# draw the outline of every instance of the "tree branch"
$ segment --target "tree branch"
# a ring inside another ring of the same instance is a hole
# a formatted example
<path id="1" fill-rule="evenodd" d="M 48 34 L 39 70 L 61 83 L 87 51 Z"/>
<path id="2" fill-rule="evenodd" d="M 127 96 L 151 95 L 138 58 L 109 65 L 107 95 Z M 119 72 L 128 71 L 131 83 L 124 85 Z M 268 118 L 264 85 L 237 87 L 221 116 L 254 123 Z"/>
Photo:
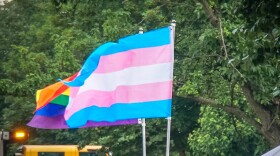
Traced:
<path id="1" fill-rule="evenodd" d="M 214 13 L 215 9 L 214 11 L 211 7 L 210 9 L 210 6 L 207 0 L 198 0 L 198 2 L 200 2 L 202 4 L 203 8 L 206 13 L 207 16 L 208 14 L 208 19 L 209 17 L 211 23 L 214 27 L 219 28 L 219 21 L 217 17 Z"/>
<path id="2" fill-rule="evenodd" d="M 261 121 L 263 130 L 268 130 L 270 126 L 271 117 L 269 111 L 265 110 L 263 106 L 256 101 L 253 96 L 251 88 L 249 84 L 246 84 L 241 87 L 244 94 L 251 108 L 259 118 Z"/>
<path id="3" fill-rule="evenodd" d="M 222 44 L 222 46 L 224 50 L 225 54 L 225 59 L 228 59 L 228 54 L 227 49 L 225 43 L 223 32 L 222 23 L 220 19 L 219 20 L 219 28 L 221 36 Z"/>
<path id="4" fill-rule="evenodd" d="M 215 16 L 215 10 L 212 9 L 209 4 L 207 0 L 198 0 L 202 5 L 206 14 L 210 20 L 210 22 L 215 28 L 219 29 L 219 30 L 221 37 L 220 43 L 222 47 L 222 48 L 224 51 L 225 56 L 225 60 L 229 60 L 229 54 L 226 47 L 225 42 L 224 36 L 223 33 L 222 23 L 219 17 L 218 18 L 216 14 Z M 240 71 L 230 62 L 229 61 L 230 66 L 239 73 L 242 78 L 244 77 Z"/>
<path id="5" fill-rule="evenodd" d="M 247 115 L 242 111 L 239 108 L 235 107 L 225 106 L 221 104 L 220 104 L 215 101 L 214 100 L 201 97 L 187 96 L 183 96 L 183 97 L 195 100 L 196 101 L 203 105 L 208 106 L 215 108 L 221 109 L 228 113 L 233 115 L 238 118 L 242 120 L 242 119 L 246 121 L 248 123 L 253 126 L 258 130 L 261 130 L 261 124 L 259 123 L 255 120 Z"/>
<path id="6" fill-rule="evenodd" d="M 222 23 L 220 19 L 219 20 L 219 27 L 221 38 L 221 43 L 224 50 L 225 55 L 225 59 L 228 60 L 229 60 L 228 53 L 225 43 L 225 41 L 223 33 Z M 244 78 L 243 74 L 234 66 L 232 62 L 229 61 L 229 63 L 233 69 L 237 71 L 240 75 L 243 79 Z"/>
<path id="7" fill-rule="evenodd" d="M 279 105 L 277 105 L 276 112 L 274 117 L 269 125 L 268 129 L 270 129 L 272 125 L 273 123 L 274 125 L 274 123 L 279 116 L 278 115 L 279 109 Z"/>

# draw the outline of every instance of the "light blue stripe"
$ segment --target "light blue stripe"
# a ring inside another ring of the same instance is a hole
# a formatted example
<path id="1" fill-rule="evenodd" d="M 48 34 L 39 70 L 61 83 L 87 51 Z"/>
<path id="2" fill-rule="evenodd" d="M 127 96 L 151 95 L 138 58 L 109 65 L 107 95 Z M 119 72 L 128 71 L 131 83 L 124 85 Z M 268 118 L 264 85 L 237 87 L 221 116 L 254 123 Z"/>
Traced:
<path id="1" fill-rule="evenodd" d="M 163 27 L 165 28 L 158 29 L 141 34 L 132 35 L 121 39 L 119 39 L 118 43 L 116 43 L 110 47 L 105 51 L 104 51 L 103 55 L 108 55 L 120 52 L 126 51 L 132 49 L 144 48 L 160 46 L 164 45 L 169 44 L 171 43 L 170 38 L 170 28 L 168 27 Z"/>
<path id="2" fill-rule="evenodd" d="M 118 41 L 118 43 L 109 42 L 102 45 L 93 52 L 88 58 L 85 62 L 81 70 L 80 71 L 80 75 L 76 77 L 73 81 L 69 82 L 65 82 L 63 83 L 71 87 L 75 87 L 83 85 L 85 80 L 86 80 L 97 67 L 101 56 L 108 55 L 133 49 L 144 48 L 160 46 L 164 45 L 169 44 L 171 43 L 170 38 L 170 29 L 169 27 L 165 27 L 163 28 L 147 32 L 143 34 L 139 34 L 133 35 L 123 38 Z"/>
<path id="3" fill-rule="evenodd" d="M 85 108 L 79 111 L 74 114 L 66 121 L 69 127 L 73 128 L 78 127 L 85 125 L 88 121 L 93 121 L 97 122 L 104 121 L 113 122 L 117 120 L 123 120 L 139 118 L 157 118 L 170 117 L 171 115 L 171 109 L 172 101 L 173 100 L 169 99 L 168 100 L 164 100 L 148 102 L 135 103 L 131 104 L 127 104 L 121 103 L 115 104 L 108 108 L 106 107 L 100 107 L 94 106 Z"/>

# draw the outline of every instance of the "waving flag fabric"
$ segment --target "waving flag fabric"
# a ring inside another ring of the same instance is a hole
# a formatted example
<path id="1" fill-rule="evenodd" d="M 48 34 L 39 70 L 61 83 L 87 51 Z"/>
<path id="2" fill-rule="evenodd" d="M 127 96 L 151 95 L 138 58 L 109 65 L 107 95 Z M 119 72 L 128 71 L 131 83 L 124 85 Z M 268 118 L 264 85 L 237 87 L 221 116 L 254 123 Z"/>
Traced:
<path id="1" fill-rule="evenodd" d="M 29 126 L 37 128 L 48 129 L 65 129 L 70 128 L 66 123 L 65 118 L 64 120 L 64 115 L 66 107 L 68 104 L 69 100 L 70 88 L 62 83 L 63 82 L 59 82 L 37 91 L 36 98 L 37 105 L 33 119 L 28 123 Z M 135 119 L 130 119 L 132 120 L 121 120 L 114 122 L 97 122 L 89 121 L 84 125 L 78 128 L 92 127 L 121 125 L 128 124 L 137 124 L 139 120 Z M 77 74 L 73 75 L 65 80 L 71 80 L 76 77 Z"/>
<path id="2" fill-rule="evenodd" d="M 64 117 L 69 127 L 79 127 L 84 126 L 89 122 L 114 122 L 120 120 L 125 120 L 139 118 L 150 118 L 171 117 L 172 88 L 173 70 L 173 37 L 171 28 L 166 27 L 142 34 L 133 35 L 119 40 L 119 43 L 107 43 L 101 46 L 92 53 L 87 60 L 80 71 L 80 75 L 68 82 L 63 82 L 71 88 L 69 103 L 64 114 Z"/>

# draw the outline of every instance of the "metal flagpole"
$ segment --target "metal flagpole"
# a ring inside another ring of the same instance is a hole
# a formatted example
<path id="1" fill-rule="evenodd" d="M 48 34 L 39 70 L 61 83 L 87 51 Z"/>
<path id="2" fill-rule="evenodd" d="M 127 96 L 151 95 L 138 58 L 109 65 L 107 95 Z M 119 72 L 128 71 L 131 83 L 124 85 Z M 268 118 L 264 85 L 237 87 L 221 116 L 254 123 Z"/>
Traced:
<path id="1" fill-rule="evenodd" d="M 166 151 L 166 156 L 169 156 L 170 150 L 170 141 L 171 125 L 171 117 L 168 117 L 167 120 L 168 121 L 167 126 L 167 136 Z M 171 27 L 172 30 L 171 43 L 172 41 L 174 46 L 175 37 L 175 33 L 176 21 L 174 20 L 172 20 Z"/>
<path id="2" fill-rule="evenodd" d="M 145 129 L 146 123 L 145 122 L 145 118 L 142 118 L 142 137 L 143 151 L 143 156 L 146 156 L 146 136 Z"/>
<path id="3" fill-rule="evenodd" d="M 146 123 L 145 122 L 145 118 L 143 118 L 141 119 L 142 129 L 142 140 L 143 152 L 143 156 L 146 156 L 146 133 L 145 129 Z M 143 34 L 143 28 L 140 27 L 139 30 L 139 34 Z"/>
<path id="4" fill-rule="evenodd" d="M 171 117 L 168 117 L 167 120 L 168 121 L 167 128 L 167 137 L 166 152 L 166 156 L 169 156 L 170 146 L 170 140 L 171 126 Z"/>

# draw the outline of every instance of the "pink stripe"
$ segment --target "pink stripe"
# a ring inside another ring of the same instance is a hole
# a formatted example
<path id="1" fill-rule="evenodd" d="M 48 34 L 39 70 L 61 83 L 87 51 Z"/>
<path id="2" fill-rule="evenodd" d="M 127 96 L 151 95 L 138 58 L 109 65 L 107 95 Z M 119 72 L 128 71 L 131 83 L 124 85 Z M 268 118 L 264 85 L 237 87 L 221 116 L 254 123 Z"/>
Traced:
<path id="1" fill-rule="evenodd" d="M 133 67 L 138 66 L 149 65 L 154 64 L 171 62 L 173 58 L 170 58 L 171 49 L 171 45 L 169 44 L 170 45 L 165 45 L 156 47 L 144 48 L 139 49 L 135 49 L 106 56 L 101 56 L 97 69 L 93 72 L 98 73 L 104 73 L 118 71 L 122 69 L 124 69 L 128 67 Z"/>
<path id="2" fill-rule="evenodd" d="M 76 97 L 75 96 L 77 95 L 80 88 L 81 87 L 71 87 L 70 92 L 70 96 L 69 94 L 70 98 Z"/>
<path id="3" fill-rule="evenodd" d="M 80 89 L 80 87 L 71 87 L 70 90 L 69 100 L 68 104 L 66 108 L 67 109 L 71 108 L 71 106 L 73 103 L 72 104 L 73 98 L 74 100 L 77 95 Z"/>
<path id="4" fill-rule="evenodd" d="M 65 116 L 67 120 L 71 115 L 80 110 L 84 108 L 92 106 L 105 107 L 109 107 L 114 104 L 117 103 L 129 103 L 151 101 L 163 100 L 172 98 L 172 81 L 168 81 L 166 82 L 162 82 L 149 84 L 145 84 L 133 86 L 119 86 L 116 90 L 112 91 L 101 91 L 91 90 L 83 92 L 79 94 L 74 98 L 76 99 L 72 99 L 70 106 L 72 107 L 66 109 Z"/>

